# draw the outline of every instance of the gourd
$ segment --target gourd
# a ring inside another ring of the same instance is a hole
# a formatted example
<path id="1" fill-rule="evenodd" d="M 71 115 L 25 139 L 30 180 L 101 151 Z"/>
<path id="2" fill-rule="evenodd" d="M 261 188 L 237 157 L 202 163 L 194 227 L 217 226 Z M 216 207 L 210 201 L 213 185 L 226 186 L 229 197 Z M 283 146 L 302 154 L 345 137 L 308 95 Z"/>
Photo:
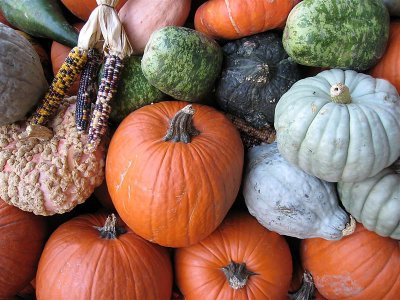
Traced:
<path id="1" fill-rule="evenodd" d="M 400 16 L 400 1 L 398 0 L 383 0 L 384 4 L 385 4 L 389 11 L 390 15 L 395 16 Z"/>
<path id="2" fill-rule="evenodd" d="M 1 198 L 0 201 L 0 298 L 3 299 L 9 299 L 25 287 L 34 278 L 37 266 L 45 241 L 47 233 L 44 219 L 29 213 L 23 211 L 11 205 L 6 204 Z"/>
<path id="3" fill-rule="evenodd" d="M 84 21 L 87 21 L 92 11 L 97 7 L 97 3 L 96 0 L 78 0 L 80 1 L 72 0 L 61 0 L 61 1 L 68 10 L 77 17 Z M 119 0 L 115 8 L 118 12 L 119 11 L 123 5 L 128 1 L 126 0 Z"/>
<path id="4" fill-rule="evenodd" d="M 25 116 L 46 92 L 48 86 L 39 57 L 29 42 L 21 36 L 13 29 L 0 23 L 0 84 L 1 88 L 0 99 L 0 126 L 7 125 L 17 121 L 22 120 Z"/>
<path id="5" fill-rule="evenodd" d="M 54 231 L 47 242 L 39 263 L 36 279 L 36 291 L 37 299 L 84 299 L 88 300 L 103 299 L 151 299 L 170 300 L 172 291 L 172 268 L 169 255 L 166 249 L 151 243 L 139 237 L 123 224 L 119 224 L 115 215 L 106 216 L 102 213 L 82 215 L 64 223 Z"/>
<path id="6" fill-rule="evenodd" d="M 214 38 L 227 39 L 235 39 L 278 28 L 285 24 L 285 21 L 290 11 L 298 1 L 292 0 L 275 0 L 271 1 L 257 0 L 232 0 L 228 1 L 220 0 L 210 0 L 201 5 L 196 11 L 194 20 L 195 24 L 195 29 L 208 35 Z"/>
<path id="7" fill-rule="evenodd" d="M 384 168 L 392 164 L 400 155 L 400 97 L 394 86 L 384 79 L 376 79 L 368 75 L 349 70 L 332 69 L 322 72 L 315 76 L 300 80 L 294 84 L 288 92 L 283 95 L 276 107 L 274 124 L 277 134 L 278 149 L 284 158 L 308 173 L 324 180 L 332 182 L 342 181 L 347 182 L 356 182 L 375 175 Z"/>
<path id="8" fill-rule="evenodd" d="M 275 32 L 266 32 L 226 43 L 223 48 L 224 56 L 224 61 L 221 75 L 216 88 L 216 94 L 218 103 L 223 110 L 244 119 L 252 125 L 259 128 L 263 126 L 267 123 L 273 123 L 275 107 L 281 97 L 294 83 L 300 79 L 300 73 L 295 62 L 289 59 L 287 54 L 283 48 L 280 35 Z"/>
<path id="9" fill-rule="evenodd" d="M 234 213 L 228 215 L 222 224 L 210 235 L 195 245 L 183 248 L 178 248 L 175 252 L 175 259 L 176 281 L 178 286 L 186 300 L 209 299 L 247 299 L 252 300 L 265 299 L 284 300 L 291 281 L 292 267 L 292 258 L 288 245 L 283 237 L 262 227 L 256 220 L 246 213 Z"/>
<path id="10" fill-rule="evenodd" d="M 353 234 L 338 241 L 329 241 L 321 239 L 308 239 L 302 240 L 300 248 L 302 264 L 312 275 L 316 287 L 321 295 L 330 300 L 348 299 L 357 300 L 388 300 L 397 299 L 400 294 L 400 252 L 399 241 L 379 236 L 373 232 L 366 230 L 361 224 L 357 224 L 356 230 Z"/>
<path id="11" fill-rule="evenodd" d="M 163 101 L 137 109 L 126 117 L 118 127 L 111 140 L 106 161 L 106 182 L 114 206 L 124 222 L 136 233 L 146 239 L 164 246 L 173 247 L 183 247 L 196 243 L 213 232 L 222 221 L 237 196 L 241 182 L 244 152 L 243 145 L 238 132 L 232 123 L 220 112 L 208 106 L 196 104 L 190 105 L 182 101 Z"/>
<path id="12" fill-rule="evenodd" d="M 383 170 L 374 176 L 358 182 L 351 183 L 339 182 L 338 185 L 339 198 L 348 212 L 359 222 L 363 224 L 367 229 L 373 231 L 382 236 L 388 236 L 392 238 L 400 240 L 400 175 L 390 167 Z"/>
<path id="13" fill-rule="evenodd" d="M 308 174 L 285 160 L 280 154 L 277 148 L 276 142 L 269 144 L 265 144 L 251 148 L 248 153 L 247 164 L 243 180 L 243 193 L 246 205 L 250 213 L 265 227 L 280 234 L 302 239 L 318 237 L 330 240 L 337 240 L 352 232 L 353 228 L 347 225 L 350 220 L 345 211 L 340 208 L 337 197 L 335 187 L 332 183 L 328 183 Z"/>
<path id="14" fill-rule="evenodd" d="M 26 124 L 22 122 L 0 127 L 0 188 L 0 197 L 8 203 L 18 207 L 23 210 L 32 212 L 41 215 L 52 215 L 56 213 L 60 214 L 71 210 L 78 204 L 83 203 L 93 192 L 94 188 L 102 183 L 104 176 L 105 154 L 104 144 L 100 146 L 96 151 L 87 153 L 84 148 L 87 140 L 87 134 L 77 132 L 75 124 L 75 106 L 76 96 L 64 99 L 54 118 L 48 126 L 53 132 L 52 136 L 44 135 L 40 138 L 25 138 Z"/>
<path id="15" fill-rule="evenodd" d="M 299 64 L 308 66 L 351 69 L 360 71 L 368 69 L 376 64 L 384 53 L 388 39 L 390 18 L 383 1 L 369 0 L 358 1 L 336 0 L 304 0 L 293 8 L 287 19 L 283 35 L 283 45 L 286 51 L 293 60 Z"/>

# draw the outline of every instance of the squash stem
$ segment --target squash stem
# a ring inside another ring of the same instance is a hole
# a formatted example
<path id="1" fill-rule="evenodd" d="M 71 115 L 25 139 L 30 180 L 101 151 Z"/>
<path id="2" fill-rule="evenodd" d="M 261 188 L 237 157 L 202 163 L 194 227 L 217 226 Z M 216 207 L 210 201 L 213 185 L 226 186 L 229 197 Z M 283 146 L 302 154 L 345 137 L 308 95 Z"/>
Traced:
<path id="1" fill-rule="evenodd" d="M 249 277 L 253 275 L 257 275 L 258 274 L 247 270 L 246 268 L 246 264 L 244 263 L 238 263 L 231 261 L 228 265 L 220 269 L 224 272 L 224 273 L 226 277 L 231 288 L 236 289 L 234 290 L 240 289 L 246 286 Z"/>
<path id="2" fill-rule="evenodd" d="M 336 83 L 338 84 L 333 85 L 330 90 L 331 100 L 336 103 L 341 104 L 348 104 L 352 102 L 351 96 L 349 90 L 349 89 L 345 84 L 341 83 Z"/>
<path id="3" fill-rule="evenodd" d="M 347 223 L 345 228 L 342 231 L 342 235 L 345 236 L 351 235 L 355 231 L 356 227 L 356 222 L 353 216 L 351 215 L 350 214 L 350 219 L 349 223 Z"/>
<path id="4" fill-rule="evenodd" d="M 312 276 L 308 271 L 304 271 L 303 276 L 302 285 L 298 291 L 294 293 L 289 293 L 289 298 L 292 300 L 309 300 L 313 299 L 314 291 L 315 291 L 315 287 Z"/>
<path id="5" fill-rule="evenodd" d="M 103 227 L 95 226 L 94 227 L 99 231 L 100 235 L 101 238 L 106 239 L 115 239 L 120 235 L 126 232 L 124 228 L 117 226 L 117 219 L 115 215 L 116 214 L 112 214 L 107 217 L 107 218 Z"/>
<path id="6" fill-rule="evenodd" d="M 171 140 L 177 142 L 190 143 L 193 136 L 197 136 L 200 132 L 193 126 L 193 116 L 195 112 L 191 104 L 189 104 L 179 111 L 176 114 L 171 121 L 167 132 L 163 139 L 165 141 Z"/>

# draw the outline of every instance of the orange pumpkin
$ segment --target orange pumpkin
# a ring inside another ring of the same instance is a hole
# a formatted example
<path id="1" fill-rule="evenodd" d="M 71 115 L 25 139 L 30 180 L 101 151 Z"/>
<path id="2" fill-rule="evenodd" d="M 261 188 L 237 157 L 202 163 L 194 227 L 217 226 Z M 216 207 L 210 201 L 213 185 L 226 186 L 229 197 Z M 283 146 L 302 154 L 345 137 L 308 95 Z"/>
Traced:
<path id="1" fill-rule="evenodd" d="M 280 299 L 286 299 L 288 289 L 291 281 L 292 269 L 292 259 L 289 248 L 284 238 L 276 233 L 268 230 L 258 223 L 256 219 L 246 213 L 233 213 L 227 217 L 221 225 L 209 236 L 198 243 L 189 247 L 176 249 L 175 259 L 176 282 L 186 300 L 209 299 L 239 300 Z"/>
<path id="2" fill-rule="evenodd" d="M 232 205 L 238 193 L 241 181 L 244 151 L 240 136 L 233 124 L 220 112 L 206 105 L 193 104 L 192 108 L 184 101 L 166 101 L 139 108 L 126 117 L 119 126 L 111 139 L 106 162 L 106 179 L 109 192 L 116 209 L 123 221 L 139 235 L 149 240 L 164 246 L 175 247 L 187 246 L 196 243 L 207 236 L 218 227 Z"/>
<path id="3" fill-rule="evenodd" d="M 70 12 L 71 12 L 77 17 L 84 21 L 87 21 L 91 13 L 97 6 L 96 0 L 61 0 L 61 1 Z M 116 8 L 117 12 L 127 1 L 128 0 L 119 0 L 117 5 Z"/>
<path id="4" fill-rule="evenodd" d="M 301 246 L 301 255 L 304 268 L 312 274 L 315 285 L 321 295 L 330 300 L 343 299 L 362 300 L 389 300 L 398 299 L 400 292 L 400 246 L 399 241 L 385 237 L 381 237 L 373 232 L 366 230 L 361 224 L 357 224 L 356 230 L 353 234 L 338 241 L 330 241 L 322 239 L 311 239 L 303 240 Z"/>
<path id="5" fill-rule="evenodd" d="M 35 275 L 37 266 L 45 241 L 47 233 L 44 219 L 31 213 L 25 212 L 13 206 L 8 205 L 4 201 L 0 199 L 0 299 L 6 299 L 16 294 L 27 286 Z"/>
<path id="6" fill-rule="evenodd" d="M 198 8 L 195 14 L 195 29 L 208 35 L 214 38 L 231 39 L 236 39 L 269 30 L 283 27 L 289 13 L 298 1 L 292 0 L 274 0 L 270 1 L 260 0 L 209 0 Z"/>
<path id="7" fill-rule="evenodd" d="M 50 237 L 41 256 L 36 277 L 36 294 L 38 300 L 47 299 L 72 299 L 76 300 L 119 299 L 149 299 L 170 300 L 172 292 L 172 268 L 168 251 L 139 237 L 125 226 L 118 226 L 114 215 L 108 217 L 104 214 L 87 214 L 75 218 L 61 225 Z"/>
<path id="8" fill-rule="evenodd" d="M 390 31 L 388 45 L 385 53 L 377 65 L 370 70 L 370 74 L 374 77 L 380 78 L 384 78 L 390 82 L 396 87 L 398 92 L 400 93 L 400 21 L 392 21 L 390 25 Z"/>

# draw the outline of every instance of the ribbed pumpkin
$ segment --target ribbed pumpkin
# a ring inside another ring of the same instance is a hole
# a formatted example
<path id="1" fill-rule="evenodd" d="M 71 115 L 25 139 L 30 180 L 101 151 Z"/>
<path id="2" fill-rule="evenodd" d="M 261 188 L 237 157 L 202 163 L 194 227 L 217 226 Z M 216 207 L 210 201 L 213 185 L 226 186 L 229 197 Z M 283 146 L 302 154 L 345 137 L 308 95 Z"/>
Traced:
<path id="1" fill-rule="evenodd" d="M 234 126 L 223 114 L 208 106 L 196 104 L 186 106 L 188 102 L 178 101 L 165 101 L 140 108 L 126 117 L 117 129 L 111 140 L 106 161 L 106 181 L 114 205 L 124 222 L 138 234 L 146 239 L 165 246 L 176 247 L 187 246 L 196 243 L 207 236 L 219 226 L 238 194 L 242 174 L 244 150 L 239 134 Z"/>
<path id="2" fill-rule="evenodd" d="M 396 87 L 398 92 L 400 93 L 400 21 L 392 21 L 390 24 L 390 28 L 389 39 L 386 51 L 383 56 L 377 64 L 377 65 L 370 70 L 370 75 L 379 78 L 383 78 L 389 81 Z M 400 7 L 400 0 L 399 5 Z"/>
<path id="3" fill-rule="evenodd" d="M 0 199 L 0 299 L 9 299 L 8 297 L 14 296 L 26 286 L 34 278 L 37 266 L 45 241 L 47 233 L 44 219 L 41 217 L 23 211 L 13 206 L 8 205 L 4 201 Z"/>
<path id="4" fill-rule="evenodd" d="M 114 215 L 107 216 L 101 213 L 82 215 L 64 223 L 53 233 L 47 242 L 39 263 L 36 279 L 36 294 L 38 300 L 48 299 L 67 300 L 129 299 L 136 300 L 150 299 L 165 300 L 170 300 L 172 289 L 172 268 L 169 255 L 166 249 L 140 238 L 124 225 L 119 225 Z"/>
<path id="5" fill-rule="evenodd" d="M 373 232 L 366 230 L 361 224 L 357 224 L 357 229 L 353 234 L 338 241 L 329 241 L 321 239 L 307 239 L 302 241 L 301 248 L 301 255 L 304 268 L 312 274 L 315 285 L 321 295 L 331 300 L 341 300 L 345 299 L 358 300 L 390 300 L 397 299 L 400 294 L 400 245 L 398 241 L 392 239 L 379 236 Z"/>
<path id="6" fill-rule="evenodd" d="M 219 227 L 209 236 L 197 244 L 184 248 L 177 248 L 175 258 L 176 282 L 186 300 L 211 299 L 236 300 L 276 300 L 285 299 L 290 285 L 292 272 L 292 258 L 288 245 L 283 237 L 262 227 L 253 217 L 244 213 L 234 213 L 229 215 Z"/>
<path id="7" fill-rule="evenodd" d="M 96 0 L 61 0 L 61 1 L 68 9 L 70 11 L 76 16 L 82 20 L 87 21 L 91 13 L 97 6 Z M 128 0 L 119 0 L 117 5 L 116 6 L 116 10 L 118 11 L 127 1 Z M 113 1 L 116 2 L 118 1 Z"/>

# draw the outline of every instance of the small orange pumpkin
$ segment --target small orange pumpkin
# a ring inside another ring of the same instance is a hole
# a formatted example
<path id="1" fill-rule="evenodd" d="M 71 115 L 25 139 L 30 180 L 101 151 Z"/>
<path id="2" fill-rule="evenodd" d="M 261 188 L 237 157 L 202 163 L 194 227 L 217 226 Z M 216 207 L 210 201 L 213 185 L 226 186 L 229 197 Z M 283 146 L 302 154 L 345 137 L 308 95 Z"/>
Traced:
<path id="1" fill-rule="evenodd" d="M 84 21 L 87 21 L 91 13 L 97 6 L 96 0 L 61 0 L 61 1 L 70 12 L 71 12 L 77 17 Z M 119 1 L 116 7 L 115 7 L 117 11 L 128 1 L 126 0 L 119 0 Z"/>

